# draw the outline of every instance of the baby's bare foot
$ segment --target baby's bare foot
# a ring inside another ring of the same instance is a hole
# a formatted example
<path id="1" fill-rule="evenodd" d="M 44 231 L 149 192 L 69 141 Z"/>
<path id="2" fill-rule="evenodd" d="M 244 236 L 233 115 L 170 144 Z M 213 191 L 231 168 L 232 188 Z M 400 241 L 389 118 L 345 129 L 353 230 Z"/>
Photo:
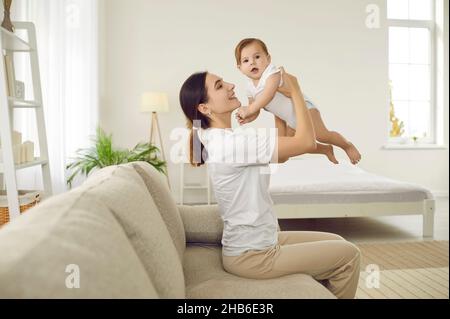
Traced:
<path id="1" fill-rule="evenodd" d="M 350 145 L 346 148 L 344 148 L 344 150 L 347 154 L 352 164 L 356 165 L 361 159 L 361 155 L 357 148 L 351 143 L 348 144 Z"/>
<path id="2" fill-rule="evenodd" d="M 332 145 L 325 145 L 325 151 L 324 153 L 332 163 L 337 164 L 339 164 L 338 160 L 336 158 L 334 153 L 334 149 Z"/>

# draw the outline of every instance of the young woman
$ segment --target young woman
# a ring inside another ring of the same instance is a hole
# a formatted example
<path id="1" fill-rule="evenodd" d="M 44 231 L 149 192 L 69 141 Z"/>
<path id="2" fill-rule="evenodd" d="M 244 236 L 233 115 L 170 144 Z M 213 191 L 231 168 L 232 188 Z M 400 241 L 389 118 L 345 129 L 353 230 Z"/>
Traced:
<path id="1" fill-rule="evenodd" d="M 183 84 L 180 94 L 180 103 L 191 131 L 191 163 L 196 166 L 207 163 L 212 185 L 224 224 L 222 243 L 223 265 L 226 271 L 239 276 L 257 279 L 267 279 L 295 273 L 309 274 L 322 283 L 338 298 L 354 298 L 358 284 L 360 263 L 360 252 L 356 246 L 337 235 L 329 233 L 298 231 L 292 232 L 279 232 L 277 218 L 272 208 L 273 204 L 269 192 L 270 175 L 265 171 L 270 163 L 284 163 L 291 157 L 315 151 L 316 145 L 316 138 L 310 116 L 301 90 L 296 78 L 282 70 L 283 85 L 278 91 L 291 98 L 295 107 L 297 125 L 294 136 L 279 136 L 258 131 L 239 129 L 231 130 L 231 113 L 242 105 L 235 96 L 233 85 L 224 81 L 216 75 L 206 72 L 193 74 Z"/>

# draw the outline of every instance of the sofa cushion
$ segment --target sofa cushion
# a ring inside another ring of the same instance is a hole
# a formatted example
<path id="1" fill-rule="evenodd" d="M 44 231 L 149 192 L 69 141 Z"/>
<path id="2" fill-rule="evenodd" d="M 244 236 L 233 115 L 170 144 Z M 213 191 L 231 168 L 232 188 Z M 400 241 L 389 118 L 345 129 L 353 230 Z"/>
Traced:
<path id="1" fill-rule="evenodd" d="M 173 198 L 164 176 L 148 163 L 144 162 L 136 162 L 132 164 L 134 168 L 141 177 L 160 212 L 161 215 L 166 225 L 179 254 L 180 260 L 183 259 L 186 243 L 184 227 L 175 202 Z"/>
<path id="2" fill-rule="evenodd" d="M 146 271 L 120 225 L 105 205 L 80 189 L 48 199 L 4 227 L 0 231 L 0 298 L 157 298 L 158 296 Z M 67 277 L 74 274 L 79 269 L 79 288 L 68 289 L 65 282 L 76 283 Z M 77 269 L 66 268 L 70 265 L 76 265 Z"/>
<path id="3" fill-rule="evenodd" d="M 183 222 L 186 235 L 186 241 L 189 243 L 204 243 L 221 245 L 223 230 L 223 221 L 220 215 L 219 209 L 217 205 L 206 205 L 198 206 L 178 205 L 178 209 Z"/>
<path id="4" fill-rule="evenodd" d="M 184 268 L 186 284 L 186 292 L 187 298 L 198 299 L 208 298 L 211 299 L 231 299 L 235 298 L 250 299 L 272 299 L 276 298 L 283 299 L 335 299 L 336 297 L 328 290 L 310 276 L 305 274 L 295 274 L 272 279 L 265 279 L 259 280 L 242 278 L 231 274 L 224 270 L 222 264 L 222 255 L 221 248 L 213 245 L 188 245 L 186 249 L 184 264 Z"/>
<path id="5" fill-rule="evenodd" d="M 124 229 L 130 241 L 142 262 L 153 283 L 158 294 L 162 298 L 185 298 L 184 277 L 181 262 L 171 237 L 161 216 L 141 177 L 130 165 L 122 165 L 105 169 L 106 173 L 101 171 L 94 175 L 85 182 L 82 187 L 87 189 L 87 193 L 101 200 L 112 212 Z"/>

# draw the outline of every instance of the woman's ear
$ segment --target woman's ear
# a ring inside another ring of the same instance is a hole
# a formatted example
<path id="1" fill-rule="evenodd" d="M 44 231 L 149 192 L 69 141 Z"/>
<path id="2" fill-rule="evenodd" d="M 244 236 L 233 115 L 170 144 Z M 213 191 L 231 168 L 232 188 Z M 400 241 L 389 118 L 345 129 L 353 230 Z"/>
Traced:
<path id="1" fill-rule="evenodd" d="M 203 114 L 204 115 L 206 115 L 210 113 L 208 106 L 206 104 L 202 103 L 203 104 L 199 104 L 198 108 L 197 108 L 199 112 Z"/>
<path id="2" fill-rule="evenodd" d="M 271 55 L 269 53 L 268 58 L 269 63 L 271 63 Z"/>

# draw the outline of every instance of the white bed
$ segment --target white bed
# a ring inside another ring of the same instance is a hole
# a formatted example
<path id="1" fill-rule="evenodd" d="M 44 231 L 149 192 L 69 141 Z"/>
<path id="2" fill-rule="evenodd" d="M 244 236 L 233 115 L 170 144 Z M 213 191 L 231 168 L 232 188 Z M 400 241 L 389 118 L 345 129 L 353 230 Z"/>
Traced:
<path id="1" fill-rule="evenodd" d="M 356 217 L 372 217 L 390 215 L 415 215 L 419 214 L 423 216 L 423 237 L 433 237 L 435 201 L 432 194 L 426 189 L 421 186 L 394 180 L 367 172 L 345 161 L 337 165 L 319 157 L 297 158 L 280 165 L 276 164 L 271 165 L 272 172 L 270 190 L 276 213 L 280 219 L 311 218 Z"/>

